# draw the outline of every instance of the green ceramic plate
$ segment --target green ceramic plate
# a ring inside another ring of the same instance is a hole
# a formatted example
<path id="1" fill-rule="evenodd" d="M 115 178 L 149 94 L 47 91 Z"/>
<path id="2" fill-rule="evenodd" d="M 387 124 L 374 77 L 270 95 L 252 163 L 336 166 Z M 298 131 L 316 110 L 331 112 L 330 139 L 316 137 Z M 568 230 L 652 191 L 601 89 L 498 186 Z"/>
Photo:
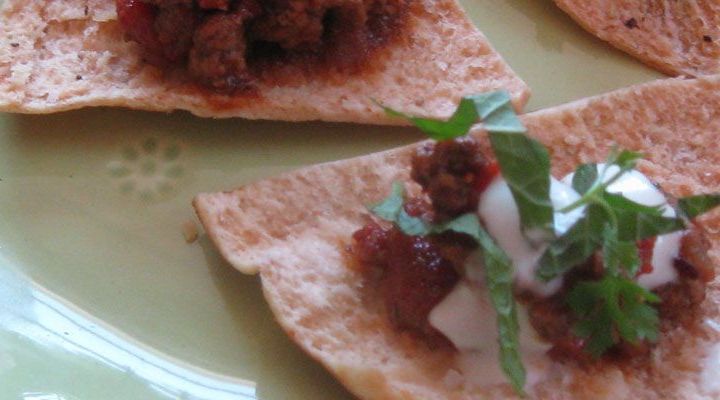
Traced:
<path id="1" fill-rule="evenodd" d="M 298 124 L 198 119 L 182 112 L 168 115 L 112 109 L 93 109 L 48 116 L 0 115 L 0 398 L 32 400 L 159 399 L 347 399 L 351 397 L 320 367 L 294 347 L 273 320 L 261 294 L 257 278 L 240 275 L 224 263 L 204 235 L 194 244 L 185 243 L 182 226 L 195 220 L 189 202 L 196 192 L 223 190 L 304 165 L 368 153 L 420 139 L 411 129 L 334 124 Z M 547 0 L 464 0 L 463 5 L 500 52 L 534 90 L 529 109 L 542 108 L 655 78 L 657 74 L 585 33 Z"/>

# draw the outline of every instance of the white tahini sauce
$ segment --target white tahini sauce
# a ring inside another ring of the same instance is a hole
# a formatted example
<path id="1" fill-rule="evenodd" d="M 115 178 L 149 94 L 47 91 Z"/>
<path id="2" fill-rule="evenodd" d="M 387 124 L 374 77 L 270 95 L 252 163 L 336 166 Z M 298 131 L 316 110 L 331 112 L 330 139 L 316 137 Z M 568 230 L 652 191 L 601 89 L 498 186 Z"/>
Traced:
<path id="1" fill-rule="evenodd" d="M 520 288 L 528 289 L 539 295 L 550 296 L 562 287 L 562 277 L 546 283 L 536 279 L 535 274 L 537 263 L 546 248 L 546 244 L 534 244 L 527 240 L 521 228 L 520 215 L 509 187 L 504 179 L 497 177 L 483 193 L 479 201 L 478 213 L 484 225 L 488 232 L 508 255 L 512 261 L 515 268 L 515 279 Z M 570 185 L 551 178 L 550 196 L 554 208 L 558 210 L 578 200 L 580 196 Z M 584 209 L 580 208 L 568 213 L 555 212 L 555 235 L 562 235 L 583 215 Z"/>
<path id="2" fill-rule="evenodd" d="M 457 365 L 463 376 L 465 383 L 479 386 L 503 383 L 508 380 L 500 369 L 498 359 L 497 325 L 494 312 L 485 284 L 463 280 L 430 312 L 429 318 L 430 324 L 440 331 L 458 348 Z M 548 369 L 549 361 L 545 355 L 550 346 L 537 338 L 534 330 L 527 321 L 527 310 L 523 307 L 519 307 L 520 339 L 521 352 L 527 371 L 528 388 L 541 379 Z M 481 269 L 481 265 L 468 267 Z"/>

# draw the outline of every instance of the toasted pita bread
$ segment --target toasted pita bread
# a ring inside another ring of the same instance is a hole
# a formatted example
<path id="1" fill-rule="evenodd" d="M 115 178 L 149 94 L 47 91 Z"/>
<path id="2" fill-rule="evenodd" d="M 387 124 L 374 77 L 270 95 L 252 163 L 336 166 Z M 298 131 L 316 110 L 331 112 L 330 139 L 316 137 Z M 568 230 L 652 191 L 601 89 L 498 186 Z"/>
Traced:
<path id="1" fill-rule="evenodd" d="M 461 96 L 469 93 L 504 88 L 511 93 L 516 107 L 521 110 L 529 95 L 528 87 L 519 79 L 466 17 L 456 0 L 417 0 L 409 15 L 407 37 L 389 46 L 372 71 L 351 76 L 320 79 L 305 84 L 273 87 L 263 84 L 258 87 L 259 97 L 212 95 L 177 76 L 163 76 L 161 71 L 142 62 L 139 48 L 135 43 L 124 41 L 117 21 L 114 0 L 6 0 L 0 15 L 0 111 L 31 113 L 48 113 L 90 106 L 119 106 L 157 111 L 186 110 L 203 117 L 240 117 L 254 119 L 346 121 L 369 123 L 400 123 L 397 119 L 387 118 L 370 100 L 375 99 L 391 106 L 430 116 L 448 116 Z"/>
<path id="2" fill-rule="evenodd" d="M 265 295 L 281 326 L 305 351 L 328 368 L 358 397 L 366 399 L 460 399 L 513 396 L 507 384 L 491 387 L 449 386 L 448 374 L 453 372 L 453 353 L 433 350 L 392 330 L 376 304 L 362 295 L 363 279 L 348 266 L 345 249 L 353 232 L 364 224 L 365 205 L 384 197 L 393 181 L 407 179 L 413 145 L 362 157 L 314 166 L 246 186 L 231 192 L 199 194 L 193 204 L 206 230 L 225 258 L 235 267 L 248 274 L 259 273 Z M 603 159 L 614 144 L 647 153 L 641 169 L 674 196 L 720 190 L 720 156 L 714 145 L 720 141 L 720 77 L 691 80 L 662 80 L 523 116 L 530 133 L 551 148 L 555 175 L 565 174 L 580 162 Z M 720 372 L 704 359 L 711 352 L 719 354 L 720 333 L 713 322 L 699 324 L 693 331 L 679 330 L 664 334 L 647 367 L 625 371 L 611 365 L 589 371 L 554 363 L 548 379 L 535 386 L 532 393 L 539 398 L 567 399 L 578 398 L 646 399 L 667 398 L 701 399 L 717 398 L 699 380 L 704 373 L 717 382 Z M 720 320 L 720 281 L 710 283 L 708 295 L 700 310 L 704 322 Z M 720 259 L 720 212 L 713 212 L 702 218 L 712 242 L 711 258 L 717 265 Z M 475 134 L 487 144 L 482 132 Z"/>
<path id="3" fill-rule="evenodd" d="M 555 0 L 556 4 L 588 31 L 655 68 L 670 75 L 702 76 L 720 72 L 720 3 L 714 0 L 686 0 L 678 1 L 670 0 L 654 1 L 632 0 Z"/>

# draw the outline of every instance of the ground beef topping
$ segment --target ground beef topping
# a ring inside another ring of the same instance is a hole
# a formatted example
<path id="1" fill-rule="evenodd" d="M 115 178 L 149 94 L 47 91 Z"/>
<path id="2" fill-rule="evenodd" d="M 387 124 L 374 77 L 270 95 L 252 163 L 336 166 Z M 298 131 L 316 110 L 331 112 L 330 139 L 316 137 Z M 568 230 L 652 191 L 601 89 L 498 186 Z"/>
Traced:
<path id="1" fill-rule="evenodd" d="M 479 195 L 498 173 L 497 165 L 488 161 L 481 153 L 479 144 L 473 139 L 469 137 L 458 139 L 425 144 L 419 148 L 412 160 L 412 179 L 421 185 L 429 197 L 436 213 L 441 218 L 450 218 L 467 212 L 474 211 L 477 207 Z"/>
<path id="2" fill-rule="evenodd" d="M 184 67 L 195 81 L 217 92 L 231 93 L 250 88 L 255 81 L 266 75 L 262 72 L 279 60 L 284 63 L 312 64 L 317 69 L 327 68 L 355 72 L 366 62 L 371 51 L 382 46 L 394 32 L 399 31 L 408 0 L 116 0 L 119 21 L 127 38 L 140 44 L 147 62 L 165 68 Z M 294 69 L 277 69 L 286 73 Z"/>

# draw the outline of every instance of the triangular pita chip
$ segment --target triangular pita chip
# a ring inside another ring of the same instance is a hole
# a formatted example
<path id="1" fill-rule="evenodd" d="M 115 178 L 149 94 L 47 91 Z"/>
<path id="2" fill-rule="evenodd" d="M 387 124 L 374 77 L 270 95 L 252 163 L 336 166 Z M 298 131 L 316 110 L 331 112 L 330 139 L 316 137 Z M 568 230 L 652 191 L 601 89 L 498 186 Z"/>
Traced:
<path id="1" fill-rule="evenodd" d="M 32 113 L 47 113 L 89 106 L 118 106 L 159 111 L 182 109 L 205 117 L 241 117 L 253 119 L 348 121 L 370 123 L 399 123 L 398 119 L 390 119 L 371 103 L 373 99 L 391 106 L 430 116 L 447 116 L 461 97 L 469 93 L 505 88 L 511 93 L 516 107 L 521 110 L 529 95 L 528 89 L 490 45 L 484 35 L 473 26 L 455 0 L 418 0 L 409 13 L 407 38 L 392 43 L 375 72 L 362 73 L 342 79 L 319 79 L 306 84 L 272 87 L 261 83 L 258 88 L 259 97 L 210 95 L 199 91 L 179 78 L 167 78 L 157 69 L 142 62 L 138 45 L 124 40 L 116 19 L 115 0 L 5 0 L 0 18 L 0 111 Z"/>
<path id="2" fill-rule="evenodd" d="M 556 4 L 588 31 L 655 68 L 670 75 L 699 76 L 720 73 L 720 3 L 714 0 L 672 0 L 654 1 L 632 0 L 555 0 Z"/>
<path id="3" fill-rule="evenodd" d="M 365 205 L 385 197 L 393 181 L 408 179 L 409 161 L 414 145 L 367 156 L 309 167 L 229 192 L 199 194 L 193 204 L 207 232 L 225 258 L 240 271 L 260 274 L 265 296 L 283 329 L 309 354 L 324 365 L 358 397 L 368 399 L 464 399 L 513 397 L 508 384 L 481 388 L 458 385 L 457 379 L 445 379 L 454 368 L 453 353 L 429 349 L 391 330 L 376 304 L 362 294 L 363 279 L 349 267 L 346 249 L 353 231 L 364 225 Z M 681 195 L 720 190 L 720 154 L 715 147 L 720 140 L 720 78 L 693 80 L 663 80 L 529 114 L 522 118 L 531 133 L 551 148 L 555 175 L 565 174 L 580 162 L 602 160 L 613 145 L 645 152 L 646 158 L 640 168 L 672 195 Z M 533 393 L 540 398 L 566 399 L 581 398 L 639 399 L 678 398 L 714 398 L 700 382 L 701 376 L 717 381 L 720 373 L 713 362 L 705 360 L 709 353 L 720 354 L 720 331 L 716 330 L 720 316 L 720 282 L 709 283 L 708 295 L 700 310 L 704 322 L 691 332 L 680 329 L 664 334 L 649 363 L 622 370 L 610 364 L 586 371 L 555 363 L 546 381 L 537 384 Z M 702 218 L 712 242 L 711 258 L 717 264 L 720 260 L 720 211 Z M 476 134 L 484 141 L 482 131 Z"/>

